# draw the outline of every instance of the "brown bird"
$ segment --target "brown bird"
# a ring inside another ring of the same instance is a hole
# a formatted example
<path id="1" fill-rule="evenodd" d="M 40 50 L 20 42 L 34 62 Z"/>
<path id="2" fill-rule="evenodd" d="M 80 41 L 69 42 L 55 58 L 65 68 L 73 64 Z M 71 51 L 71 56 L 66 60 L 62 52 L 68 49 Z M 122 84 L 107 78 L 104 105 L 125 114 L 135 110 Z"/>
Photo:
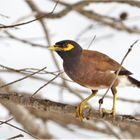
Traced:
<path id="1" fill-rule="evenodd" d="M 47 48 L 50 50 L 52 50 L 57 52 L 59 56 L 63 59 L 63 64 L 64 70 L 69 77 L 74 81 L 79 84 L 92 90 L 92 94 L 82 101 L 77 107 L 76 112 L 76 116 L 80 118 L 81 120 L 84 118 L 83 111 L 87 101 L 96 95 L 98 90 L 108 88 L 112 83 L 116 76 L 116 73 L 121 66 L 119 63 L 112 59 L 108 56 L 102 53 L 96 51 L 86 50 L 82 49 L 80 45 L 74 41 L 70 40 L 65 40 L 58 42 L 54 45 Z M 116 94 L 117 92 L 116 87 L 123 86 L 135 86 L 139 88 L 140 88 L 140 81 L 139 81 L 135 79 L 130 76 L 132 73 L 123 67 L 122 67 L 116 80 L 111 89 L 113 96 L 113 104 L 111 112 L 114 118 L 115 114 Z"/>

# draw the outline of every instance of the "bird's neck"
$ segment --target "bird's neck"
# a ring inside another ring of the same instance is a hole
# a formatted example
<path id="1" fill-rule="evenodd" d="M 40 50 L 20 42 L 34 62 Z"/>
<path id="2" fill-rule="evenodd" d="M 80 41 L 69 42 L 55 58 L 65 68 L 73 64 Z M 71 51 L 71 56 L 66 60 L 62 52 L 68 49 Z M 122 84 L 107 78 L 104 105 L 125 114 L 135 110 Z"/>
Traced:
<path id="1" fill-rule="evenodd" d="M 82 52 L 82 50 L 77 50 L 77 51 L 63 52 L 57 52 L 60 57 L 62 58 L 64 63 L 72 63 L 77 62 Z"/>
<path id="2" fill-rule="evenodd" d="M 65 57 L 65 59 L 63 59 L 63 63 L 66 67 L 67 65 L 67 69 L 69 66 L 70 68 L 75 67 L 76 67 L 76 66 L 78 63 L 80 59 L 80 55 L 76 56 L 70 57 Z"/>

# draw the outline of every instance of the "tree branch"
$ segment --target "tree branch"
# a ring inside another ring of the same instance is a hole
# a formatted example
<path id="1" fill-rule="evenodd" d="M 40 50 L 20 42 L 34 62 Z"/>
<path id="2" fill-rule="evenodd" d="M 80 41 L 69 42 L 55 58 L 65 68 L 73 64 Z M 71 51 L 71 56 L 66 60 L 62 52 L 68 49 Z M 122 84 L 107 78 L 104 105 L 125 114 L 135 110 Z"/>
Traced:
<path id="1" fill-rule="evenodd" d="M 1 93 L 0 96 L 0 102 L 5 103 L 7 102 L 11 102 L 22 105 L 26 107 L 33 108 L 37 110 L 40 110 L 45 111 L 49 113 L 49 112 L 66 115 L 71 115 L 69 116 L 75 117 L 75 112 L 76 106 L 69 105 L 51 101 L 46 99 L 43 99 L 33 98 L 29 96 L 14 94 L 9 94 Z M 100 116 L 100 111 L 98 110 L 93 109 L 91 113 L 91 110 L 90 112 L 86 110 L 84 110 L 84 112 L 86 111 L 86 117 L 87 117 L 91 120 L 97 119 L 98 120 L 105 120 L 113 124 L 118 126 L 119 125 L 128 125 L 126 126 L 132 125 L 140 127 L 140 119 L 138 119 L 132 116 L 128 115 L 116 115 L 115 120 L 113 120 L 112 115 L 105 113 L 102 118 L 101 114 Z"/>

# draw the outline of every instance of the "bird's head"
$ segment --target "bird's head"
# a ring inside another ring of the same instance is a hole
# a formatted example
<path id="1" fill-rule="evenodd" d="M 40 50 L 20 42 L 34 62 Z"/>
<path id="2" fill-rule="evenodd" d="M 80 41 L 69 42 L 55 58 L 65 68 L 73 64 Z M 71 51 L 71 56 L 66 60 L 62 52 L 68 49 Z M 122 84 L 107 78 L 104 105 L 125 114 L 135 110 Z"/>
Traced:
<path id="1" fill-rule="evenodd" d="M 64 41 L 60 41 L 56 43 L 54 44 L 56 45 L 49 46 L 48 49 L 54 51 L 56 51 L 59 55 L 61 58 L 65 60 L 65 59 L 74 57 L 80 55 L 82 51 L 82 49 L 80 45 L 74 41 L 70 40 L 62 40 Z"/>

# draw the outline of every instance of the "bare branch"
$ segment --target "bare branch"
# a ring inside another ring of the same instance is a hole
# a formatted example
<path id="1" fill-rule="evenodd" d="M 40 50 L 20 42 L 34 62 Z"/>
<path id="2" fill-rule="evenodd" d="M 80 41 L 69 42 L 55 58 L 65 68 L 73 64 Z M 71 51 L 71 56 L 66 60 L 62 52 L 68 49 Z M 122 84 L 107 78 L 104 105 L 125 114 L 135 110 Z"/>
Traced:
<path id="1" fill-rule="evenodd" d="M 131 2 L 133 1 L 116 1 L 118 0 L 110 1 L 111 0 L 98 1 L 94 0 L 96 1 L 87 1 L 79 2 L 75 4 L 69 4 L 65 2 L 59 2 L 59 3 L 64 5 L 65 7 L 66 5 L 66 8 L 58 13 L 56 13 L 54 14 L 53 12 L 49 13 L 45 13 L 40 11 L 35 19 L 27 22 L 25 22 L 18 24 L 6 26 L 0 26 L 0 28 L 12 28 L 14 27 L 23 25 L 31 23 L 37 20 L 40 20 L 45 17 L 50 18 L 59 18 L 64 16 L 70 12 L 70 11 L 75 10 L 81 14 L 86 17 L 97 21 L 109 26 L 118 30 L 122 30 L 126 31 L 130 33 L 140 33 L 140 30 L 136 28 L 131 28 L 126 26 L 125 24 L 118 20 L 114 20 L 114 19 L 107 16 L 99 15 L 101 14 L 92 11 L 84 10 L 83 11 L 83 7 L 93 2 L 95 3 L 96 2 L 116 2 L 128 4 L 135 6 L 136 6 L 140 7 L 140 2 L 135 1 Z M 56 6 L 58 1 L 54 0 L 52 1 L 56 1 L 56 3 L 55 8 Z M 53 10 L 54 12 L 54 9 Z"/>
<path id="2" fill-rule="evenodd" d="M 0 123 L 3 123 L 17 129 L 33 137 L 34 138 L 39 139 L 39 138 L 24 130 L 10 123 L 6 122 L 0 121 Z"/>
<path id="3" fill-rule="evenodd" d="M 40 72 L 40 71 L 44 71 L 42 70 L 46 69 L 46 67 L 43 68 L 37 71 L 26 76 L 16 80 L 3 85 L 0 85 L 0 88 L 3 88 L 10 85 L 23 80 L 28 78 Z"/>
<path id="4" fill-rule="evenodd" d="M 5 30 L 5 34 L 7 34 L 10 39 L 15 39 L 13 40 L 19 41 L 23 43 L 25 43 L 32 46 L 37 47 L 45 48 L 46 49 L 47 48 L 46 45 L 39 44 L 31 42 L 32 41 L 27 41 L 26 39 L 22 39 L 13 35 L 10 33 L 6 31 Z"/>
<path id="5" fill-rule="evenodd" d="M 10 140 L 22 137 L 24 137 L 24 135 L 20 134 L 17 135 L 9 138 L 6 140 Z"/>
<path id="6" fill-rule="evenodd" d="M 9 119 L 5 121 L 2 121 L 0 124 L 1 125 L 14 119 L 12 118 Z"/>
<path id="7" fill-rule="evenodd" d="M 83 1 L 82 5 L 81 2 L 74 4 L 69 4 L 65 2 L 61 2 L 63 1 L 59 2 L 61 4 L 67 7 L 58 14 L 59 15 L 55 14 L 54 13 L 53 17 L 49 17 L 48 15 L 48 18 L 59 18 L 66 15 L 67 14 L 71 11 L 74 10 L 81 14 L 82 15 L 88 18 L 96 21 L 109 26 L 113 28 L 118 30 L 127 31 L 129 33 L 140 33 L 140 30 L 137 28 L 132 28 L 127 26 L 122 22 L 120 20 L 116 19 L 106 16 L 100 14 L 93 11 L 88 10 L 84 10 L 83 7 L 84 4 L 87 5 L 92 2 L 94 1 L 88 1 L 90 2 L 86 1 L 88 2 Z"/>
<path id="8" fill-rule="evenodd" d="M 83 7 L 93 3 L 93 4 L 96 3 L 118 3 L 127 4 L 131 6 L 134 6 L 139 8 L 140 6 L 140 2 L 136 0 L 87 0 L 85 1 L 80 1 L 76 4 L 79 5 L 81 7 Z M 59 1 L 60 4 L 64 3 L 62 2 L 64 1 Z M 65 5 L 66 6 L 67 6 L 66 2 Z M 57 0 L 52 0 L 55 1 Z"/>
<path id="9" fill-rule="evenodd" d="M 41 19 L 45 17 L 46 17 L 46 15 L 42 15 L 32 20 L 25 22 L 17 24 L 9 25 L 4 25 L 0 26 L 0 29 L 10 28 L 14 28 L 20 26 L 28 24 Z M 58 1 L 56 2 L 54 7 L 50 13 L 48 14 L 52 15 L 59 1 L 60 0 L 56 0 Z"/>
<path id="10" fill-rule="evenodd" d="M 120 64 L 120 68 L 117 70 L 116 75 L 110 86 L 108 88 L 105 93 L 99 101 L 99 107 L 101 110 L 101 105 L 103 102 L 103 100 L 107 94 L 110 89 L 114 84 L 117 79 L 120 72 L 122 68 L 122 64 L 123 64 L 126 58 L 132 50 L 133 46 L 139 41 L 137 39 L 130 47 L 125 55 L 122 60 Z"/>
<path id="11" fill-rule="evenodd" d="M 53 78 L 46 83 L 38 89 L 35 91 L 31 97 L 32 97 L 36 94 L 43 88 L 45 87 L 53 81 L 61 74 L 63 73 L 61 72 L 59 73 Z"/>
<path id="12" fill-rule="evenodd" d="M 51 101 L 46 99 L 45 100 L 41 99 L 33 98 L 29 96 L 20 95 L 16 94 L 2 94 L 1 92 L 0 97 L 0 102 L 4 103 L 9 102 L 14 102 L 14 103 L 22 105 L 26 107 L 33 108 L 37 110 L 40 110 L 45 111 L 49 113 L 49 112 L 66 115 L 71 115 L 69 116 L 75 117 L 75 112 L 76 106 L 69 105 L 56 102 Z M 105 113 L 103 118 L 101 117 L 100 112 L 99 110 L 94 110 L 93 108 L 93 111 L 88 114 L 88 118 L 91 120 L 97 119 L 100 120 L 105 120 L 113 124 L 118 126 L 119 125 L 123 124 L 124 125 L 132 125 L 140 127 L 140 119 L 138 119 L 132 116 L 126 115 L 116 115 L 115 120 L 113 120 L 112 115 Z"/>

